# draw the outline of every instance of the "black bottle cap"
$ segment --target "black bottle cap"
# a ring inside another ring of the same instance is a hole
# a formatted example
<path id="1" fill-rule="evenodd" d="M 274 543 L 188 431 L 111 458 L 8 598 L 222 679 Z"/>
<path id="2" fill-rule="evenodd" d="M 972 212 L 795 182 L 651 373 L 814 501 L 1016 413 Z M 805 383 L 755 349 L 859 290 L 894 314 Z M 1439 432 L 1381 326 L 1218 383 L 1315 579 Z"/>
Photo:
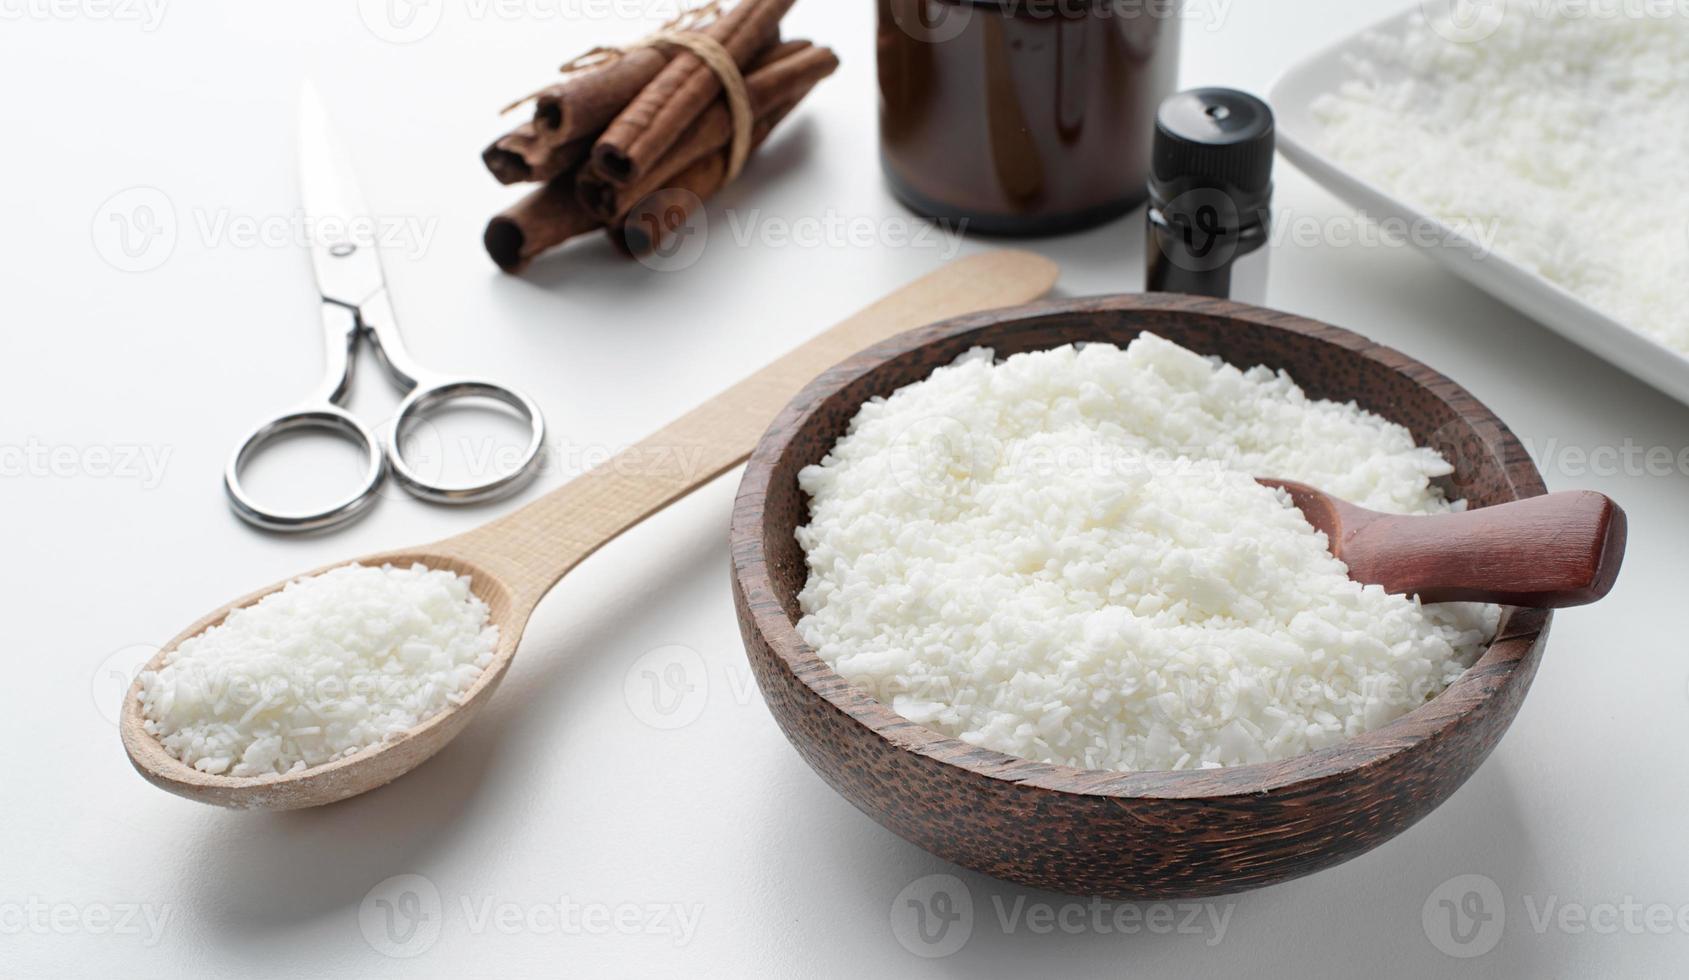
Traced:
<path id="1" fill-rule="evenodd" d="M 1153 145 L 1150 188 L 1152 201 L 1160 207 L 1191 190 L 1216 189 L 1230 196 L 1241 213 L 1267 207 L 1271 196 L 1275 132 L 1273 112 L 1266 103 L 1252 95 L 1234 89 L 1210 87 L 1187 90 L 1166 98 L 1158 108 Z"/>

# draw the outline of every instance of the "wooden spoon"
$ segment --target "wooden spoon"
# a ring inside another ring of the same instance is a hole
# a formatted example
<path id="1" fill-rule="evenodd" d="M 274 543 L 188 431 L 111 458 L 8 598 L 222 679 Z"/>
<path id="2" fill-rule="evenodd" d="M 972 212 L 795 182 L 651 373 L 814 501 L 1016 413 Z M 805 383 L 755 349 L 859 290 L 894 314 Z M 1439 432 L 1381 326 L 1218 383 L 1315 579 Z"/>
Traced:
<path id="1" fill-rule="evenodd" d="M 1626 513 L 1608 497 L 1592 491 L 1559 492 L 1458 513 L 1408 516 L 1374 512 L 1293 481 L 1261 479 L 1260 484 L 1284 489 L 1312 526 L 1327 535 L 1331 552 L 1347 564 L 1352 580 L 1382 586 L 1387 592 L 1418 595 L 1423 602 L 1472 601 L 1541 608 L 1557 608 L 1592 603 L 1609 593 L 1620 570 L 1627 537 Z"/>
<path id="2" fill-rule="evenodd" d="M 473 590 L 488 603 L 500 633 L 494 659 L 462 700 L 397 738 L 342 760 L 283 775 L 231 777 L 200 773 L 170 755 L 145 728 L 137 682 L 128 690 L 120 721 L 121 739 L 135 768 L 155 785 L 197 801 L 238 808 L 289 809 L 326 804 L 384 785 L 426 760 L 458 734 L 487 700 L 508 669 L 532 610 L 562 576 L 616 536 L 745 460 L 776 413 L 816 375 L 859 350 L 904 331 L 948 317 L 1035 300 L 1053 287 L 1059 271 L 1054 263 L 1028 252 L 996 251 L 958 260 L 894 293 L 810 341 L 611 460 L 515 512 L 473 531 L 426 546 L 356 558 L 369 565 L 418 563 L 471 576 Z M 185 629 L 143 669 L 156 671 L 177 644 L 222 621 L 231 612 L 285 586 L 284 581 L 227 604 Z"/>

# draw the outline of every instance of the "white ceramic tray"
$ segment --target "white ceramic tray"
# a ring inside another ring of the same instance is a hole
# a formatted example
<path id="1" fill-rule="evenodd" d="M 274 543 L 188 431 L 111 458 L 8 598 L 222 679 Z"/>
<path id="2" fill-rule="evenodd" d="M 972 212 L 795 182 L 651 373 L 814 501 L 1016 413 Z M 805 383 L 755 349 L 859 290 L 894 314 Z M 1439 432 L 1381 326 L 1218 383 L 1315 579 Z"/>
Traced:
<path id="1" fill-rule="evenodd" d="M 1689 358 L 1625 326 L 1554 283 L 1497 254 L 1487 252 L 1474 241 L 1350 171 L 1320 151 L 1320 124 L 1310 109 L 1317 96 L 1333 91 L 1353 76 L 1345 57 L 1361 51 L 1361 38 L 1368 33 L 1401 34 L 1420 8 L 1416 7 L 1315 54 L 1292 67 L 1275 84 L 1269 97 L 1276 117 L 1278 148 L 1288 160 L 1346 202 L 1366 212 L 1373 220 L 1392 219 L 1422 228 L 1427 221 L 1441 230 L 1443 243 L 1423 250 L 1452 271 L 1582 347 L 1683 402 L 1689 403 Z"/>

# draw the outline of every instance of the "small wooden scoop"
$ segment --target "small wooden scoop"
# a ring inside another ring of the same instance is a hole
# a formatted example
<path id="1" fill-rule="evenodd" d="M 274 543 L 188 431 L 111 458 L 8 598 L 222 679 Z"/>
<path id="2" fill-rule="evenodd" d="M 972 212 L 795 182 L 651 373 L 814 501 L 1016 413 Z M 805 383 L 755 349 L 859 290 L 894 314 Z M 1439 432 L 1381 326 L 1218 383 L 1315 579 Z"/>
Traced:
<path id="1" fill-rule="evenodd" d="M 1627 537 L 1626 513 L 1608 497 L 1592 491 L 1561 492 L 1458 513 L 1424 516 L 1391 515 L 1368 510 L 1297 482 L 1260 478 L 1263 485 L 1285 489 L 1311 525 L 1327 535 L 1331 552 L 1347 564 L 1352 580 L 1382 586 L 1387 592 L 1418 595 L 1423 602 L 1472 601 L 1541 608 L 1569 607 L 1594 602 L 1609 593 L 1620 570 Z"/>
<path id="2" fill-rule="evenodd" d="M 960 259 L 894 293 L 806 343 L 616 457 L 528 505 L 485 526 L 434 544 L 358 558 L 363 564 L 423 564 L 471 576 L 473 590 L 487 601 L 500 638 L 493 660 L 462 700 L 397 738 L 342 759 L 283 775 L 232 777 L 200 773 L 168 754 L 146 727 L 137 683 L 129 689 L 120 721 L 122 741 L 135 768 L 153 784 L 191 799 L 235 808 L 294 809 L 333 802 L 384 785 L 427 759 L 458 734 L 487 700 L 509 667 L 532 610 L 562 576 L 617 535 L 746 459 L 777 411 L 816 375 L 863 348 L 933 321 L 1036 299 L 1054 286 L 1059 269 L 1042 256 L 1018 251 L 994 251 Z M 187 628 L 146 666 L 158 670 L 174 646 L 222 621 L 228 613 L 286 585 L 282 582 L 226 604 Z"/>

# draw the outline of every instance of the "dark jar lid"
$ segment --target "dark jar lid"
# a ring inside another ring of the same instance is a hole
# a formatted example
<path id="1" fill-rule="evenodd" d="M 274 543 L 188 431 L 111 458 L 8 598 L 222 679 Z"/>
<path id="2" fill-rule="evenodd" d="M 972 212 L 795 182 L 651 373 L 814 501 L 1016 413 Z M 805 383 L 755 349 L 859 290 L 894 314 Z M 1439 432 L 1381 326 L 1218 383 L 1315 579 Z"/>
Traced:
<path id="1" fill-rule="evenodd" d="M 1229 198 L 1239 214 L 1249 215 L 1270 205 L 1275 134 L 1274 119 L 1270 106 L 1253 95 L 1229 88 L 1199 88 L 1177 93 L 1163 101 L 1157 113 L 1151 163 L 1150 196 L 1156 207 L 1174 206 L 1180 197 L 1194 191 L 1219 191 Z"/>

